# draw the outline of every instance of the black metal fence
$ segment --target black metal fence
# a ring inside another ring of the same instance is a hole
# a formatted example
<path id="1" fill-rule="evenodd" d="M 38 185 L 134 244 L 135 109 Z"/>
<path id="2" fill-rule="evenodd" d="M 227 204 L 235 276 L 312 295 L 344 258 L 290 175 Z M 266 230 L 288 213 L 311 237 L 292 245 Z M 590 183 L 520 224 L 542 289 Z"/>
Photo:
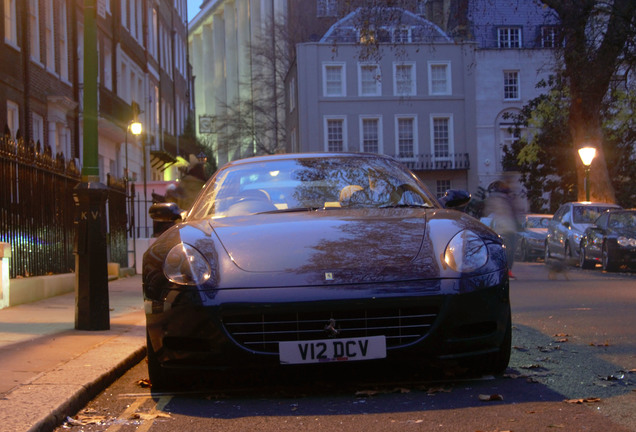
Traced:
<path id="1" fill-rule="evenodd" d="M 405 165 L 412 170 L 424 170 L 428 171 L 441 170 L 467 170 L 470 168 L 469 155 L 468 153 L 448 153 L 443 156 L 428 154 L 406 155 L 396 155 L 395 158 L 399 160 Z"/>
<path id="2" fill-rule="evenodd" d="M 108 206 L 108 219 L 107 223 L 108 229 L 109 261 L 117 263 L 123 268 L 128 267 L 128 254 L 127 229 L 128 221 L 126 208 L 126 186 L 124 182 L 116 179 L 109 174 L 107 177 L 107 185 L 109 190 L 107 208 Z"/>
<path id="3" fill-rule="evenodd" d="M 11 256 L 9 260 L 9 277 L 13 278 L 73 272 L 75 267 L 74 247 L 76 231 L 76 214 L 73 193 L 80 180 L 80 173 L 73 160 L 66 161 L 61 153 L 53 157 L 50 147 L 41 148 L 40 144 L 26 143 L 21 139 L 16 140 L 4 135 L 0 140 L 0 241 L 11 244 Z M 109 181 L 108 223 L 110 260 L 127 265 L 125 189 L 115 182 Z"/>

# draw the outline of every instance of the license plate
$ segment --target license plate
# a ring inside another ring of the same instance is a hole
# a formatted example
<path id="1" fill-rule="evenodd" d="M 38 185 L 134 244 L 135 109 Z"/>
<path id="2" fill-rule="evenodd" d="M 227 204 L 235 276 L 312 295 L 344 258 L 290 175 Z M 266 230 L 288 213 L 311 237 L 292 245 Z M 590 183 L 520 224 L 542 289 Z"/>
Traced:
<path id="1" fill-rule="evenodd" d="M 385 358 L 386 356 L 386 343 L 385 336 L 372 336 L 372 337 L 302 341 L 280 342 L 279 347 L 280 364 L 295 364 L 329 362 L 356 361 Z"/>

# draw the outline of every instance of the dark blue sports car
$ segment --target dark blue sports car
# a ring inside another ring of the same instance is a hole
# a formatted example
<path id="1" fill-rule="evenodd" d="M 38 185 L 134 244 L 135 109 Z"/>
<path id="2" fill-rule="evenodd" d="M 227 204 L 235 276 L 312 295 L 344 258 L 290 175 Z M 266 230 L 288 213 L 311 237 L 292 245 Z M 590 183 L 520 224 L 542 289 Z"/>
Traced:
<path id="1" fill-rule="evenodd" d="M 508 272 L 501 240 L 495 233 L 469 215 L 449 208 L 466 204 L 471 197 L 465 192 L 451 191 L 439 202 L 411 171 L 393 159 L 375 154 L 293 154 L 258 157 L 235 161 L 224 166 L 208 181 L 185 218 L 175 204 L 163 203 L 152 206 L 151 215 L 157 222 L 175 222 L 146 252 L 143 261 L 143 290 L 147 323 L 148 370 L 154 389 L 177 386 L 181 371 L 246 367 L 268 367 L 316 363 L 333 365 L 355 361 L 385 362 L 396 360 L 442 360 L 465 363 L 476 373 L 502 373 L 508 365 L 511 346 L 511 324 Z"/>
<path id="2" fill-rule="evenodd" d="M 600 262 L 604 271 L 615 271 L 624 265 L 633 269 L 636 268 L 636 210 L 614 210 L 606 212 L 599 216 L 593 225 L 587 228 L 580 244 L 580 268 L 592 268 Z"/>

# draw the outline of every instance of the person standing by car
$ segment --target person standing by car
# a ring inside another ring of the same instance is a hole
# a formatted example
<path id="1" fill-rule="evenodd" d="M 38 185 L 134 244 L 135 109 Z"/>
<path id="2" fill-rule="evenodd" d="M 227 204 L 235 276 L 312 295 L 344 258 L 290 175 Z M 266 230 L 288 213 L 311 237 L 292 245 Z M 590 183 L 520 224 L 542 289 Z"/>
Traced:
<path id="1" fill-rule="evenodd" d="M 518 213 L 516 207 L 514 199 L 509 183 L 504 180 L 497 180 L 490 185 L 488 189 L 489 194 L 486 200 L 484 213 L 492 220 L 491 228 L 501 236 L 504 242 L 509 273 L 509 277 L 513 279 L 515 278 L 512 271 L 517 240 L 517 233 L 519 230 L 519 224 L 517 218 Z"/>

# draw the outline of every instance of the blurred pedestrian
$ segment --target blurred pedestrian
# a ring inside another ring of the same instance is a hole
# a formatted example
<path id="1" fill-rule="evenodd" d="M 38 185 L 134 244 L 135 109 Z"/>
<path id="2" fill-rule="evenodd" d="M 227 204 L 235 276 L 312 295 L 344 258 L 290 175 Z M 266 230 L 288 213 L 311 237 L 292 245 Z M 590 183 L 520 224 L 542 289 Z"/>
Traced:
<path id="1" fill-rule="evenodd" d="M 507 180 L 497 180 L 490 185 L 488 189 L 488 196 L 485 203 L 484 214 L 492 220 L 492 228 L 502 237 L 506 250 L 506 255 L 508 266 L 508 273 L 510 278 L 514 279 L 515 277 L 512 272 L 517 240 L 517 233 L 519 230 L 518 213 L 514 196 L 511 190 L 510 185 Z"/>
<path id="2" fill-rule="evenodd" d="M 194 163 L 176 185 L 171 185 L 167 188 L 166 195 L 166 201 L 176 203 L 181 210 L 189 210 L 207 180 L 205 173 L 205 169 L 203 163 Z"/>

